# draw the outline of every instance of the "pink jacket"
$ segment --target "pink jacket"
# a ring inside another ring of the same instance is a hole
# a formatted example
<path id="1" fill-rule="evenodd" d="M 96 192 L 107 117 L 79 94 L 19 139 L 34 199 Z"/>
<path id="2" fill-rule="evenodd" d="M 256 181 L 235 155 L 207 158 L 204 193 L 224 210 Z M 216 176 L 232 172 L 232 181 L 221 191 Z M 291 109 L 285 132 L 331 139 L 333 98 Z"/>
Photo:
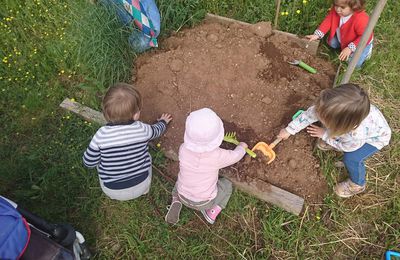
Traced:
<path id="1" fill-rule="evenodd" d="M 238 146 L 233 150 L 228 150 L 220 148 L 219 147 L 209 152 L 199 153 L 193 152 L 187 149 L 183 143 L 179 150 L 180 171 L 178 175 L 176 186 L 178 193 L 191 201 L 198 202 L 211 200 L 215 198 L 217 194 L 217 189 L 218 173 L 219 169 L 229 166 L 239 161 L 245 154 L 245 150 L 242 146 Z"/>

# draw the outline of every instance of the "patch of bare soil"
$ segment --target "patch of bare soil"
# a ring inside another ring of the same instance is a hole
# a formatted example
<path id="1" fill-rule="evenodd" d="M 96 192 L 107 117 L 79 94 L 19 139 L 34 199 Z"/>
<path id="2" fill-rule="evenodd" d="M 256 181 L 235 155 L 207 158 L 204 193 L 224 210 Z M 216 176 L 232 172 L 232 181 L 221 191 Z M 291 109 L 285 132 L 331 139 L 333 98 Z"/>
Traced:
<path id="1" fill-rule="evenodd" d="M 135 84 L 141 91 L 144 101 L 142 116 L 144 121 L 151 122 L 163 112 L 171 113 L 174 119 L 165 135 L 160 141 L 164 150 L 177 152 L 180 145 L 183 141 L 184 127 L 187 115 L 192 111 L 205 107 L 211 108 L 224 120 L 226 131 L 235 131 L 239 140 L 247 143 L 251 149 L 259 140 L 270 144 L 280 129 L 286 125 L 297 110 L 310 106 L 321 90 L 332 85 L 335 70 L 330 63 L 308 54 L 285 36 L 259 29 L 266 24 L 255 25 L 251 29 L 238 25 L 227 26 L 215 23 L 204 23 L 194 28 L 184 30 L 162 42 L 163 49 L 152 51 L 140 56 L 136 62 Z M 272 164 L 267 165 L 262 155 L 255 159 L 246 158 L 235 165 L 225 170 L 226 174 L 236 175 L 239 180 L 250 182 L 258 179 L 265 181 L 301 196 L 310 202 L 320 202 L 327 190 L 326 180 L 320 170 L 318 161 L 312 154 L 312 139 L 304 134 L 299 134 L 279 144 L 275 149 L 277 157 Z M 319 70 L 317 74 L 311 74 L 300 68 L 286 63 L 293 59 L 300 59 Z M 177 175 L 177 165 L 171 165 L 171 175 Z"/>

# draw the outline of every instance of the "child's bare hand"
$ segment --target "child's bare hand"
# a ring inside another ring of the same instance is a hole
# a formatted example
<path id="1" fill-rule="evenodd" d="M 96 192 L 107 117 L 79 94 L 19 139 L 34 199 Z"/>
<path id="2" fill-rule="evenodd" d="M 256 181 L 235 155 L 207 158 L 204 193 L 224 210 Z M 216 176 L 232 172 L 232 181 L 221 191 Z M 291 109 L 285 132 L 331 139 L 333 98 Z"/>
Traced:
<path id="1" fill-rule="evenodd" d="M 320 38 L 316 35 L 306 35 L 305 37 L 311 41 L 315 41 L 319 39 Z"/>
<path id="2" fill-rule="evenodd" d="M 281 140 L 285 140 L 289 138 L 290 137 L 290 133 L 286 131 L 288 130 L 285 129 L 281 129 L 278 135 L 277 136 L 277 137 L 283 139 Z"/>
<path id="3" fill-rule="evenodd" d="M 172 120 L 172 116 L 171 115 L 167 113 L 163 113 L 159 119 L 158 120 L 158 121 L 163 120 L 168 124 L 170 124 L 168 123 Z"/>
<path id="4" fill-rule="evenodd" d="M 239 145 L 240 146 L 244 148 L 244 149 L 248 148 L 248 145 L 246 143 L 242 142 L 240 142 Z"/>
<path id="5" fill-rule="evenodd" d="M 339 55 L 339 59 L 342 61 L 347 61 L 352 52 L 350 48 L 346 47 L 347 48 L 343 49 Z"/>
<path id="6" fill-rule="evenodd" d="M 322 138 L 323 134 L 324 135 L 326 130 L 324 128 L 316 126 L 317 125 L 309 125 L 311 126 L 307 127 L 307 133 L 308 133 L 313 137 Z"/>

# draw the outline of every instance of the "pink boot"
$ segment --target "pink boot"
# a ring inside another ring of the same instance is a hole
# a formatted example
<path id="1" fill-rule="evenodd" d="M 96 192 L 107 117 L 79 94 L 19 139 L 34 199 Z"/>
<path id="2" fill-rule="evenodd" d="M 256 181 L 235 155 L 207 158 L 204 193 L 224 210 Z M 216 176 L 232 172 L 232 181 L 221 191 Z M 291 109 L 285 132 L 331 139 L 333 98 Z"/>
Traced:
<path id="1" fill-rule="evenodd" d="M 201 212 L 208 223 L 213 224 L 214 224 L 215 220 L 222 210 L 222 208 L 220 206 L 216 205 L 212 207 L 212 208 L 204 210 L 201 210 Z"/>

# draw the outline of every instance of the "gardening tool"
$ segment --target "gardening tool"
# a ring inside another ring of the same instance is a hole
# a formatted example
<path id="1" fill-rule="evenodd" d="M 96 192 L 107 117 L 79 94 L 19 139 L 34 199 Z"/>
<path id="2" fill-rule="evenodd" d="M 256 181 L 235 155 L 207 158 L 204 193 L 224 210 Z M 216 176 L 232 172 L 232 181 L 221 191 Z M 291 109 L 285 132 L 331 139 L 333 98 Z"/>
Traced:
<path id="1" fill-rule="evenodd" d="M 294 60 L 292 61 L 288 61 L 289 64 L 295 65 L 300 67 L 306 70 L 311 73 L 315 74 L 317 72 L 314 68 L 299 60 Z"/>
<path id="2" fill-rule="evenodd" d="M 273 149 L 282 139 L 281 138 L 277 138 L 269 145 L 264 142 L 258 142 L 252 149 L 252 151 L 258 150 L 262 152 L 265 156 L 269 158 L 269 161 L 266 163 L 269 164 L 276 158 L 276 155 Z M 303 110 L 298 110 L 292 117 L 293 120 L 297 118 L 300 114 L 304 112 Z"/>
<path id="3" fill-rule="evenodd" d="M 262 152 L 265 156 L 269 158 L 269 161 L 266 163 L 269 164 L 276 158 L 276 155 L 273 149 L 282 139 L 280 138 L 278 138 L 275 140 L 269 145 L 264 142 L 258 142 L 252 149 L 252 151 L 258 150 Z"/>
<path id="4" fill-rule="evenodd" d="M 223 140 L 226 142 L 231 143 L 237 145 L 239 144 L 239 142 L 236 138 L 236 132 L 227 132 L 224 136 Z M 247 154 L 248 153 L 252 158 L 255 158 L 256 156 L 256 154 L 251 150 L 247 148 L 245 149 Z"/>

